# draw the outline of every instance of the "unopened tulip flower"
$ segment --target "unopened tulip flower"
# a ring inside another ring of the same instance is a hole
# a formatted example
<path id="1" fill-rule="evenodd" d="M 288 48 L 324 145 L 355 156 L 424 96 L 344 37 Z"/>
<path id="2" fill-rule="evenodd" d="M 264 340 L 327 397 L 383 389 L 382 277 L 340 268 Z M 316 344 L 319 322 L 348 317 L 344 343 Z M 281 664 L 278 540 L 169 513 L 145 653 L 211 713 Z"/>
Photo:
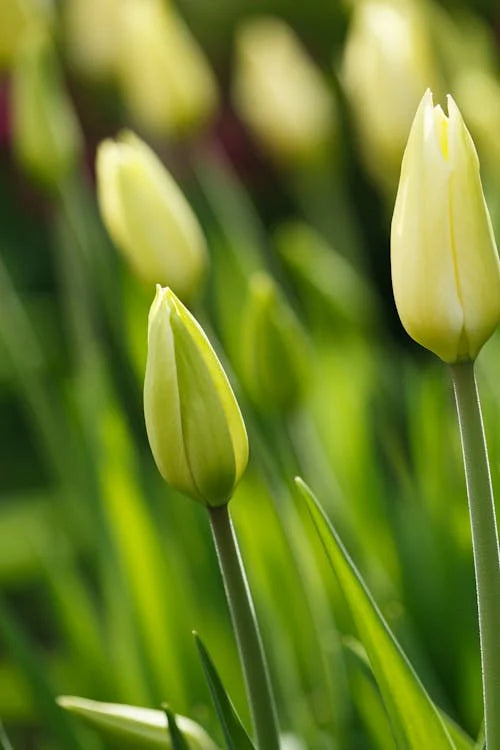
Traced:
<path id="1" fill-rule="evenodd" d="M 106 140 L 99 147 L 97 157 L 97 179 L 99 205 L 105 225 L 114 242 L 128 260 L 138 277 L 146 283 L 169 285 L 181 299 L 192 298 L 199 289 L 206 268 L 207 256 L 205 240 L 198 221 L 181 191 L 164 166 L 151 149 L 141 140 L 130 132 L 124 132 L 116 141 Z"/>
<path id="2" fill-rule="evenodd" d="M 117 61 L 119 57 L 120 41 L 120 36 L 118 32 L 123 6 L 122 0 L 66 0 L 61 9 L 63 14 L 64 28 L 64 41 L 71 64 L 81 73 L 87 77 L 96 80 L 106 80 L 113 79 L 117 72 Z"/>
<path id="3" fill-rule="evenodd" d="M 13 70 L 11 96 L 14 149 L 19 161 L 33 177 L 46 186 L 53 187 L 59 184 L 75 165 L 82 148 L 82 133 L 71 102 L 64 88 L 62 77 L 50 40 L 45 33 L 36 32 L 27 36 L 21 45 Z"/>
<path id="4" fill-rule="evenodd" d="M 13 62 L 21 44 L 26 35 L 33 33 L 37 30 L 48 30 L 53 20 L 53 10 L 51 1 L 37 2 L 31 0 L 1 0 L 0 5 L 0 70 L 10 67 Z"/>
<path id="5" fill-rule="evenodd" d="M 287 164 L 306 161 L 317 158 L 331 141 L 336 125 L 336 114 L 335 101 L 320 71 L 311 59 L 292 29 L 279 19 L 264 17 L 247 21 L 238 30 L 236 41 L 236 63 L 233 87 L 233 98 L 238 112 L 264 147 L 279 161 Z"/>
<path id="6" fill-rule="evenodd" d="M 404 327 L 416 341 L 449 363 L 474 359 L 483 345 L 494 331 L 500 321 L 500 267 L 496 245 L 480 179 L 478 157 L 472 140 L 454 100 L 448 95 L 448 116 L 439 106 L 434 106 L 432 95 L 428 89 L 420 103 L 412 126 L 402 164 L 401 175 L 392 223 L 391 238 L 392 279 L 396 305 Z"/>
<path id="7" fill-rule="evenodd" d="M 244 312 L 241 340 L 242 340 L 243 378 L 250 396 L 256 404 L 267 411 L 284 412 L 293 408 L 299 400 L 307 379 L 307 344 L 304 332 L 295 314 L 272 278 L 263 272 L 256 272 L 250 280 L 249 293 Z"/>
<path id="8" fill-rule="evenodd" d="M 148 437 L 157 466 L 164 479 L 173 487 L 209 507 L 225 505 L 229 500 L 246 467 L 248 459 L 248 439 L 240 410 L 224 370 L 201 327 L 170 289 L 158 287 L 149 315 L 148 340 L 148 352 L 144 390 L 144 409 Z"/>
<path id="9" fill-rule="evenodd" d="M 395 2 L 391 0 L 367 0 L 355 6 L 346 42 L 341 68 L 341 79 L 352 114 L 361 152 L 367 169 L 385 192 L 393 196 L 405 143 L 415 110 L 425 90 L 435 84 L 436 74 L 423 8 L 416 2 Z"/>
<path id="10" fill-rule="evenodd" d="M 158 136 L 180 135 L 201 127 L 211 118 L 217 106 L 218 96 L 216 80 L 203 51 L 172 4 L 159 0 L 122 0 L 120 9 L 118 33 L 120 37 L 119 58 L 117 62 L 119 79 L 125 100 L 132 115 L 143 128 Z"/>

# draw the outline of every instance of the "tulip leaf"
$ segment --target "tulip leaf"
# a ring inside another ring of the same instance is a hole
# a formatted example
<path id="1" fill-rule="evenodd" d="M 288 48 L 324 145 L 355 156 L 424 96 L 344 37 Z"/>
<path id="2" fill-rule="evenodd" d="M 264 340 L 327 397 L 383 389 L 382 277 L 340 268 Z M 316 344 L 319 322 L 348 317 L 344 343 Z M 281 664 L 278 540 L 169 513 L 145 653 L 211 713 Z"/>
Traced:
<path id="1" fill-rule="evenodd" d="M 3 727 L 3 725 L 0 721 L 0 750 L 13 750 L 12 746 L 7 736 Z"/>
<path id="2" fill-rule="evenodd" d="M 327 518 L 317 500 L 304 482 L 299 477 L 296 482 L 338 581 L 348 604 L 369 660 L 390 720 L 398 750 L 421 750 L 426 747 L 435 750 L 458 750 L 439 713 L 388 626 L 334 529 Z"/>
<path id="3" fill-rule="evenodd" d="M 168 726 L 172 748 L 172 750 L 189 750 L 189 746 L 182 732 L 178 727 L 175 715 L 167 705 L 164 705 L 164 710 L 167 718 Z"/>
<path id="4" fill-rule="evenodd" d="M 236 711 L 226 691 L 206 648 L 197 633 L 193 633 L 211 695 L 225 739 L 228 750 L 255 750 L 254 746 L 242 724 Z"/>
<path id="5" fill-rule="evenodd" d="M 438 709 L 441 718 L 447 729 L 456 749 L 457 750 L 477 750 L 475 742 L 461 727 L 442 710 Z M 343 644 L 346 649 L 363 668 L 369 673 L 372 680 L 374 680 L 370 663 L 365 650 L 361 644 L 355 639 L 350 637 L 344 639 Z"/>
<path id="6" fill-rule="evenodd" d="M 59 705 L 80 718 L 99 733 L 105 741 L 115 747 L 135 750 L 139 747 L 143 750 L 175 750 L 183 746 L 175 745 L 168 728 L 167 716 L 164 711 L 119 704 L 104 703 L 71 696 L 60 696 L 58 700 Z M 183 733 L 186 744 L 184 746 L 191 750 L 219 750 L 202 728 L 188 718 L 177 716 L 175 723 L 177 730 Z"/>

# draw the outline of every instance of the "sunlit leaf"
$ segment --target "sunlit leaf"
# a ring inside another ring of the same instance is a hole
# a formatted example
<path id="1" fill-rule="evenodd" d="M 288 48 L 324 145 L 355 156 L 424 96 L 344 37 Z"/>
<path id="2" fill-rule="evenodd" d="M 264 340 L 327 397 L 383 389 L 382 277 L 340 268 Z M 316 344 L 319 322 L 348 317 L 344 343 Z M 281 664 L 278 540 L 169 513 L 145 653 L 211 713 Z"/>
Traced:
<path id="1" fill-rule="evenodd" d="M 384 701 L 399 750 L 421 750 L 426 747 L 435 750 L 449 750 L 456 747 L 436 708 L 399 645 L 369 593 L 362 579 L 316 499 L 302 479 L 296 479 L 297 485 L 306 503 L 312 519 L 350 608 Z"/>
<path id="2" fill-rule="evenodd" d="M 164 711 L 120 704 L 103 703 L 71 696 L 60 696 L 58 700 L 59 705 L 80 718 L 97 731 L 105 741 L 120 748 L 131 748 L 145 750 L 156 748 L 168 750 L 178 750 L 179 746 L 174 744 L 168 731 L 167 717 Z M 216 746 L 200 726 L 188 718 L 177 716 L 177 726 L 186 738 L 188 750 L 217 750 Z"/>

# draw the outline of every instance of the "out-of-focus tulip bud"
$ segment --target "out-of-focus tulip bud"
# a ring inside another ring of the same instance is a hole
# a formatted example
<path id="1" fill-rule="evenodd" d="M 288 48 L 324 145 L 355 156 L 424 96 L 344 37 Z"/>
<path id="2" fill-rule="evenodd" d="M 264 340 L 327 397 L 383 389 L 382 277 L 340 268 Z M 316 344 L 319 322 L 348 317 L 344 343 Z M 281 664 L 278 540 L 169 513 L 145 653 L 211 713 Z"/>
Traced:
<path id="1" fill-rule="evenodd" d="M 169 289 L 159 287 L 149 315 L 148 352 L 144 390 L 144 408 L 147 431 L 153 455 L 161 475 L 170 485 L 206 506 L 220 506 L 228 502 L 247 465 L 248 457 L 248 439 L 240 410 L 224 370 L 202 329 L 194 318 Z"/>
<path id="2" fill-rule="evenodd" d="M 169 734 L 166 713 L 162 711 L 120 704 L 104 703 L 72 696 L 60 696 L 57 702 L 63 708 L 81 719 L 100 734 L 103 739 L 122 748 L 135 748 L 140 747 L 144 750 L 151 748 L 168 750 L 172 748 L 172 742 Z M 176 722 L 188 743 L 190 750 L 218 750 L 215 744 L 200 726 L 188 718 L 176 715 Z"/>
<path id="3" fill-rule="evenodd" d="M 121 4 L 121 47 L 118 64 L 121 82 L 125 99 L 133 115 L 141 126 L 157 135 L 177 135 L 196 129 L 205 124 L 216 108 L 218 96 L 215 79 L 203 52 L 175 8 L 160 0 L 124 0 Z"/>
<path id="4" fill-rule="evenodd" d="M 64 21 L 65 41 L 70 61 L 77 70 L 93 80 L 108 79 L 115 76 L 120 45 L 119 26 L 123 4 L 122 0 L 66 0 L 62 7 Z"/>
<path id="5" fill-rule="evenodd" d="M 271 277 L 263 272 L 256 272 L 250 280 L 248 301 L 244 312 L 241 338 L 242 344 L 242 377 L 252 400 L 264 410 L 282 413 L 292 409 L 299 400 L 307 380 L 307 343 L 304 332 L 292 309 Z"/>
<path id="6" fill-rule="evenodd" d="M 314 160 L 321 156 L 334 135 L 336 120 L 335 102 L 331 92 L 319 69 L 315 66 L 293 31 L 281 20 L 266 17 L 252 20 L 243 24 L 237 33 L 236 46 L 236 66 L 233 87 L 233 97 L 238 113 L 264 147 L 279 161 L 286 164 Z"/>
<path id="7" fill-rule="evenodd" d="M 415 110 L 427 87 L 435 87 L 435 74 L 425 22 L 416 6 L 409 1 L 393 2 L 389 0 L 368 0 L 357 5 L 354 11 L 342 63 L 341 77 L 351 109 L 359 140 L 360 149 L 367 168 L 371 175 L 392 198 L 407 136 Z"/>
<path id="8" fill-rule="evenodd" d="M 500 174 L 500 140 L 498 136 L 500 129 L 500 83 L 494 75 L 488 71 L 479 69 L 465 69 L 455 78 L 453 88 L 459 105 L 482 154 L 486 157 L 485 164 L 489 171 L 496 175 Z"/>
<path id="9" fill-rule="evenodd" d="M 42 33 L 27 36 L 22 45 L 13 70 L 12 87 L 12 116 L 14 148 L 21 163 L 40 183 L 53 188 L 68 174 L 75 165 L 82 149 L 82 134 L 72 105 L 64 89 L 61 75 L 50 40 Z"/>
<path id="10" fill-rule="evenodd" d="M 0 5 L 0 69 L 10 66 L 18 51 L 20 44 L 25 36 L 37 29 L 47 28 L 52 19 L 52 5 L 50 0 L 1 0 Z"/>
<path id="11" fill-rule="evenodd" d="M 122 251 L 136 273 L 145 283 L 169 285 L 181 299 L 192 298 L 199 289 L 206 269 L 207 257 L 205 240 L 200 226 L 193 212 L 179 188 L 154 152 L 141 139 L 129 132 L 123 132 L 116 141 L 104 140 L 99 147 L 97 157 L 97 181 L 99 205 L 104 222 L 116 246 Z"/>
<path id="12" fill-rule="evenodd" d="M 391 231 L 391 255 L 393 288 L 397 308 L 404 327 L 416 341 L 448 362 L 474 359 L 500 321 L 500 266 L 489 215 L 481 186 L 478 157 L 473 142 L 454 100 L 448 96 L 448 117 L 439 106 L 434 107 L 431 91 L 426 91 L 414 119 L 403 160 Z"/>

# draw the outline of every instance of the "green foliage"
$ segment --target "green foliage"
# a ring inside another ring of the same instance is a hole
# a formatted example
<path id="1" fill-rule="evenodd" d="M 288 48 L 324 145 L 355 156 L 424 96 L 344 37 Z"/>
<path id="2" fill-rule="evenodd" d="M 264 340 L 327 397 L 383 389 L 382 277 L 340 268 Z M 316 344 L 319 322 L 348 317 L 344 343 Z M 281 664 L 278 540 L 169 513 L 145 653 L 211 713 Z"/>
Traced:
<path id="1" fill-rule="evenodd" d="M 314 524 L 348 603 L 358 630 L 365 647 L 391 721 L 398 748 L 413 750 L 424 747 L 442 748 L 449 750 L 455 747 L 436 708 L 387 625 L 340 540 L 312 493 L 304 482 L 298 478 L 297 484 L 310 513 Z"/>
<path id="2" fill-rule="evenodd" d="M 167 717 L 168 727 L 168 731 L 170 735 L 172 750 L 190 750 L 187 741 L 178 726 L 174 713 L 170 710 L 168 706 L 164 706 L 164 710 Z"/>
<path id="3" fill-rule="evenodd" d="M 249 738 L 227 693 L 212 661 L 200 637 L 195 632 L 194 636 L 205 676 L 209 687 L 212 698 L 224 736 L 228 750 L 253 750 L 254 746 Z"/>
<path id="4" fill-rule="evenodd" d="M 256 11 L 247 0 L 210 4 L 179 0 L 178 10 L 220 74 L 221 110 L 197 140 L 142 134 L 180 185 L 206 236 L 209 258 L 206 287 L 190 309 L 203 326 L 231 381 L 249 433 L 250 465 L 230 504 L 270 668 L 285 748 L 315 750 L 472 750 L 481 725 L 482 695 L 470 529 L 455 413 L 446 371 L 404 339 L 389 290 L 390 169 L 381 182 L 372 162 L 386 164 L 364 142 L 339 71 L 358 4 L 266 0 L 261 11 L 290 23 L 328 83 L 338 116 L 336 142 L 317 162 L 278 164 L 238 118 L 231 95 L 234 66 L 232 45 L 238 24 Z M 0 1 L 0 58 L 3 80 L 0 96 L 0 714 L 13 747 L 41 748 L 175 747 L 182 739 L 168 736 L 163 701 L 176 708 L 171 723 L 194 749 L 184 716 L 189 716 L 221 746 L 252 749 L 248 705 L 205 509 L 187 501 L 161 481 L 147 445 L 142 407 L 148 311 L 155 289 L 137 279 L 105 233 L 87 163 L 71 163 L 71 173 L 58 179 L 45 148 L 38 152 L 56 187 L 48 195 L 18 169 L 4 112 L 11 74 L 3 45 L 5 9 L 32 4 Z M 125 121 L 116 54 L 119 18 L 109 32 L 115 0 L 71 0 L 47 4 L 43 33 L 57 38 L 58 95 L 47 103 L 57 124 L 59 100 L 78 115 L 86 155 L 92 155 L 100 139 L 136 122 L 133 114 Z M 495 230 L 500 226 L 498 45 L 492 30 L 493 9 L 466 3 L 459 15 L 426 2 L 423 29 L 430 27 L 440 82 L 454 93 L 476 141 Z M 500 337 L 487 344 L 477 365 L 495 487 L 500 486 Z M 252 279 L 266 277 L 293 317 L 294 325 L 264 306 L 252 312 L 248 337 L 244 332 Z M 390 85 L 391 107 L 374 103 L 382 124 L 409 107 L 407 94 Z M 301 475 L 325 505 L 323 514 L 307 490 L 299 502 L 292 477 Z M 156 76 L 138 88 L 146 96 L 159 90 L 166 103 L 169 82 Z M 166 244 L 153 217 L 139 233 L 161 249 Z M 43 144 L 48 124 L 29 119 L 30 143 Z M 306 331 L 307 347 L 292 352 L 296 330 Z M 65 712 L 54 701 L 60 693 L 89 697 L 65 702 Z M 193 648 L 193 627 L 210 646 L 210 657 L 199 639 Z M 264 363 L 254 357 L 259 342 L 267 352 Z M 381 97 L 386 89 L 379 81 L 369 89 Z M 357 560 L 355 569 L 338 538 Z M 150 206 L 133 206 L 150 217 Z"/>

